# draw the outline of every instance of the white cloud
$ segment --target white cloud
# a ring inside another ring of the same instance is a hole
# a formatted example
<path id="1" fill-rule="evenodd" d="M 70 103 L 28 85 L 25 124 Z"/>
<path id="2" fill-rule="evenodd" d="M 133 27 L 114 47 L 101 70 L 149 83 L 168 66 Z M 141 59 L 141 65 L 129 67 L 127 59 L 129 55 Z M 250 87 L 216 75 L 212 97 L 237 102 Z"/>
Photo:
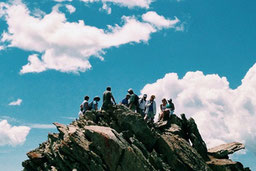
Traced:
<path id="1" fill-rule="evenodd" d="M 69 12 L 71 14 L 75 12 L 76 10 L 77 9 L 73 6 L 68 4 L 66 5 L 65 6 Z"/>
<path id="2" fill-rule="evenodd" d="M 176 16 L 174 20 L 171 20 L 167 19 L 163 16 L 159 15 L 154 11 L 150 11 L 142 15 L 142 18 L 143 20 L 152 24 L 159 28 L 173 28 L 176 24 L 180 22 L 178 18 Z"/>
<path id="3" fill-rule="evenodd" d="M 13 106 L 20 106 L 22 102 L 22 99 L 17 99 L 17 100 L 9 103 L 8 105 Z"/>
<path id="4" fill-rule="evenodd" d="M 152 0 L 80 0 L 87 3 L 99 2 L 106 3 L 112 3 L 117 5 L 124 6 L 130 8 L 136 7 L 145 8 L 149 8 L 150 4 L 154 1 Z"/>
<path id="5" fill-rule="evenodd" d="M 102 11 L 106 11 L 108 13 L 106 14 L 111 14 L 112 10 L 111 7 L 110 7 L 105 3 L 104 2 L 102 8 L 99 9 Z"/>
<path id="6" fill-rule="evenodd" d="M 27 51 L 31 51 L 35 54 L 28 56 L 28 64 L 22 67 L 20 73 L 23 74 L 33 72 L 42 72 L 48 70 L 55 70 L 63 72 L 71 72 L 75 73 L 79 72 L 83 72 L 91 68 L 89 60 L 90 56 L 95 56 L 103 60 L 104 49 L 105 50 L 112 47 L 117 47 L 124 44 L 147 42 L 150 38 L 151 34 L 159 30 L 152 24 L 140 21 L 134 17 L 122 17 L 122 22 L 125 23 L 121 26 L 118 25 L 110 26 L 105 30 L 92 26 L 86 25 L 81 19 L 77 22 L 68 22 L 64 14 L 58 11 L 58 5 L 53 7 L 52 12 L 40 17 L 34 17 L 24 4 L 13 5 L 7 5 L 7 9 L 5 11 L 5 18 L 8 25 L 8 30 L 2 34 L 2 43 L 9 43 L 8 47 L 16 47 Z"/>
<path id="7" fill-rule="evenodd" d="M 175 114 L 186 113 L 187 117 L 193 117 L 198 125 L 200 131 L 209 148 L 225 142 L 238 141 L 245 143 L 248 149 L 249 149 L 256 153 L 256 126 L 255 128 L 256 119 L 256 63 L 248 72 L 242 81 L 242 85 L 235 89 L 229 88 L 229 83 L 225 77 L 221 77 L 215 74 L 205 75 L 201 71 L 193 72 L 188 72 L 183 78 L 179 79 L 176 73 L 172 73 L 166 74 L 164 78 L 158 80 L 154 83 L 148 84 L 142 89 L 141 93 L 151 94 L 155 94 L 157 103 L 159 105 L 163 97 L 168 98 L 173 98 L 176 108 Z"/>
<path id="8" fill-rule="evenodd" d="M 54 129 L 57 127 L 51 124 L 30 124 L 29 126 L 30 128 L 39 129 Z"/>
<path id="9" fill-rule="evenodd" d="M 0 51 L 5 49 L 5 47 L 0 45 Z"/>
<path id="10" fill-rule="evenodd" d="M 25 126 L 12 126 L 6 121 L 8 120 L 3 120 L 1 121 L 0 122 L 0 146 L 8 145 L 12 145 L 13 146 L 19 145 L 24 143 L 28 134 L 30 130 L 30 128 Z"/>

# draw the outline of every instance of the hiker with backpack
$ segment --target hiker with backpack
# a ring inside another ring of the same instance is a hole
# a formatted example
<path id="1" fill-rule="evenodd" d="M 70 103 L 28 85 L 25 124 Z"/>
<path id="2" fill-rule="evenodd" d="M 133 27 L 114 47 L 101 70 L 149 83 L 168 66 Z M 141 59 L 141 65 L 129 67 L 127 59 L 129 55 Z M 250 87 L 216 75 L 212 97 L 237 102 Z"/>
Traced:
<path id="1" fill-rule="evenodd" d="M 129 89 L 128 90 L 129 95 L 130 93 L 130 98 L 128 104 L 129 109 L 130 109 L 135 112 L 138 111 L 138 105 L 139 107 L 138 102 L 139 98 L 138 97 L 133 91 L 131 88 Z"/>
<path id="2" fill-rule="evenodd" d="M 113 101 L 116 106 L 116 103 L 111 91 L 111 87 L 107 87 L 105 92 L 103 94 L 103 101 L 102 108 L 100 109 L 105 110 L 107 110 L 112 108 L 113 104 Z"/>
<path id="3" fill-rule="evenodd" d="M 80 110 L 84 115 L 86 111 L 89 110 L 89 105 L 88 100 L 89 102 L 89 96 L 86 95 L 84 98 L 84 100 L 80 106 Z"/>
<path id="4" fill-rule="evenodd" d="M 138 114 L 139 112 L 144 119 L 145 116 L 145 107 L 147 100 L 146 101 L 147 95 L 148 94 L 144 94 L 142 98 L 139 99 L 139 103 Z"/>
<path id="5" fill-rule="evenodd" d="M 98 110 L 98 102 L 100 101 L 100 97 L 99 96 L 95 96 L 93 100 L 89 105 L 89 110 L 96 110 L 94 111 Z"/>
<path id="6" fill-rule="evenodd" d="M 146 114 L 145 120 L 147 121 L 149 120 L 152 124 L 154 121 L 154 117 L 156 113 L 156 104 L 154 100 L 155 99 L 155 95 L 151 95 L 149 102 L 148 100 L 145 106 L 146 108 L 145 112 Z"/>

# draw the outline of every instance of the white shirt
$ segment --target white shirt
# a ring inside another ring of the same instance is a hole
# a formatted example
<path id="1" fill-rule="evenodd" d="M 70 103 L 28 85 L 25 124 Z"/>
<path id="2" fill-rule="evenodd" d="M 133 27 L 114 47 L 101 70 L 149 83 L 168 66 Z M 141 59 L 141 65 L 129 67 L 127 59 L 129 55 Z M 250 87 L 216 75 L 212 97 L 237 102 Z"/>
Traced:
<path id="1" fill-rule="evenodd" d="M 142 99 L 139 99 L 139 108 L 143 110 L 145 110 L 146 100 Z"/>

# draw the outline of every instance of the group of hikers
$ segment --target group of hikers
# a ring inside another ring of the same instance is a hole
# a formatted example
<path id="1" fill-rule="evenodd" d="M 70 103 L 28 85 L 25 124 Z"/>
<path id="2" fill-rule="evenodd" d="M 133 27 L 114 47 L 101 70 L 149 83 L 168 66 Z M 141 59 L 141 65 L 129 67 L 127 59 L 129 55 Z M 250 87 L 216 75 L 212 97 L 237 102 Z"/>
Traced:
<path id="1" fill-rule="evenodd" d="M 140 114 L 145 120 L 153 123 L 154 122 L 154 118 L 156 114 L 156 108 L 155 95 L 151 95 L 149 100 L 147 100 L 147 94 L 145 94 L 140 98 L 136 95 L 132 89 L 131 88 L 126 92 L 128 92 L 126 96 L 120 103 L 120 104 L 124 105 L 130 109 L 131 110 Z M 172 101 L 172 99 L 167 100 L 164 98 L 162 99 L 162 103 L 160 106 L 159 121 L 162 120 L 168 120 L 169 116 L 173 114 L 174 114 L 175 107 Z M 80 113 L 86 114 L 84 113 L 88 110 L 99 110 L 98 102 L 100 101 L 100 97 L 96 95 L 93 99 L 93 101 L 89 103 L 89 96 L 84 96 L 84 100 L 80 106 Z M 112 109 L 113 105 L 117 105 L 115 99 L 112 94 L 111 89 L 111 87 L 107 87 L 105 92 L 103 94 L 103 103 L 101 109 L 102 110 L 108 110 Z"/>

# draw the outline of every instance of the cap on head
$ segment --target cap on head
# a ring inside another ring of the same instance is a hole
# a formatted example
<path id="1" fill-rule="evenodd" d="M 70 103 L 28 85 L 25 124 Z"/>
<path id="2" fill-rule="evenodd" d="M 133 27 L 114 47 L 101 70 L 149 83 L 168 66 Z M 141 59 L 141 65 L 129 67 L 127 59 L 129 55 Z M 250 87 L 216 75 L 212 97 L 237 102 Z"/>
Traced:
<path id="1" fill-rule="evenodd" d="M 147 96 L 147 94 L 145 94 L 142 96 L 146 98 Z"/>
<path id="2" fill-rule="evenodd" d="M 132 93 L 133 93 L 133 89 L 131 88 L 129 88 L 127 92 Z"/>
<path id="3" fill-rule="evenodd" d="M 89 100 L 89 96 L 86 95 L 84 98 L 84 100 Z"/>
<path id="4" fill-rule="evenodd" d="M 109 85 L 106 89 L 106 90 L 111 91 L 111 87 Z"/>
<path id="5" fill-rule="evenodd" d="M 171 97 L 168 101 L 168 102 L 172 102 L 172 101 Z"/>
<path id="6" fill-rule="evenodd" d="M 127 95 L 126 93 L 126 97 L 129 97 L 132 96 L 128 93 Z"/>
<path id="7" fill-rule="evenodd" d="M 99 101 L 100 101 L 100 97 L 99 96 L 95 96 L 94 99 L 94 100 Z"/>

